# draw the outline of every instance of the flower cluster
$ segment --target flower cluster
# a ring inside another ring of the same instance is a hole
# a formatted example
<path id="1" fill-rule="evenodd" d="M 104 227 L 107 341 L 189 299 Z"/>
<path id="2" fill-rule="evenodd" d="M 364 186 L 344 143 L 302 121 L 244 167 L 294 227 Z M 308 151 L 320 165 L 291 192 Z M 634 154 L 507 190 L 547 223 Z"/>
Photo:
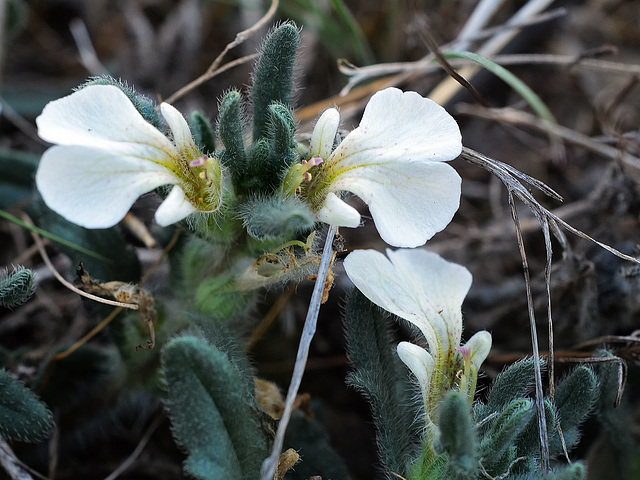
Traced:
<path id="1" fill-rule="evenodd" d="M 491 346 L 491 336 L 487 331 L 476 332 L 464 346 L 460 346 L 462 331 L 462 318 L 461 305 L 471 285 L 471 275 L 465 267 L 446 261 L 436 254 L 422 249 L 402 249 L 394 251 L 388 250 L 386 255 L 373 250 L 357 250 L 348 255 L 344 263 L 346 273 L 356 286 L 369 300 L 386 310 L 410 322 L 419 329 L 427 343 L 428 350 L 408 342 L 401 342 L 397 348 L 398 355 L 409 368 L 418 381 L 424 400 L 427 424 L 432 426 L 437 405 L 447 391 L 455 388 L 461 391 L 472 403 L 475 390 L 478 369 L 488 354 Z"/>
<path id="2" fill-rule="evenodd" d="M 115 85 L 91 85 L 48 104 L 37 120 L 38 132 L 43 139 L 56 144 L 43 155 L 36 177 L 37 186 L 48 206 L 72 222 L 88 228 L 106 228 L 119 222 L 139 196 L 163 185 L 175 185 L 156 213 L 156 222 L 163 227 L 197 212 L 213 214 L 220 208 L 225 189 L 231 189 L 216 155 L 207 156 L 199 150 L 182 115 L 165 102 L 159 108 L 170 132 L 166 135 L 146 121 L 123 92 Z M 460 177 L 445 161 L 455 158 L 461 151 L 460 131 L 455 121 L 442 107 L 416 93 L 390 88 L 375 94 L 366 107 L 360 125 L 334 148 L 340 117 L 336 108 L 327 109 L 319 119 L 312 135 L 309 158 L 293 165 L 285 175 L 281 190 L 282 197 L 296 196 L 310 206 L 318 221 L 340 226 L 357 227 L 361 222 L 360 214 L 340 198 L 344 192 L 353 192 L 368 204 L 376 226 L 383 239 L 393 246 L 411 247 L 420 246 L 449 223 L 459 205 Z"/>
<path id="3" fill-rule="evenodd" d="M 360 213 L 342 199 L 347 191 L 360 197 L 368 206 L 379 234 L 388 244 L 400 247 L 419 247 L 449 223 L 459 206 L 461 178 L 447 162 L 457 157 L 462 149 L 460 130 L 454 119 L 438 104 L 415 93 L 389 88 L 374 94 L 365 109 L 360 125 L 337 143 L 336 138 L 341 116 L 335 107 L 323 112 L 313 131 L 308 155 L 285 164 L 280 184 L 269 201 L 242 204 L 242 198 L 264 199 L 265 185 L 273 185 L 273 178 L 249 181 L 241 174 L 268 175 L 255 166 L 243 170 L 229 162 L 230 145 L 239 157 L 245 158 L 241 128 L 235 137 L 222 136 L 228 152 L 203 152 L 197 145 L 186 121 L 178 111 L 164 102 L 159 108 L 167 128 L 165 132 L 148 122 L 125 92 L 116 85 L 90 85 L 47 105 L 37 120 L 39 136 L 57 145 L 44 152 L 35 179 L 46 205 L 72 222 L 88 228 L 108 228 L 121 220 L 139 196 L 165 185 L 173 186 L 156 212 L 155 220 L 161 227 L 180 221 L 195 213 L 215 215 L 228 200 L 227 209 L 244 216 L 248 234 L 258 239 L 269 229 L 266 223 L 280 217 L 289 222 L 294 206 L 299 217 L 310 211 L 310 225 L 317 221 L 337 226 L 358 227 L 362 222 Z M 433 424 L 436 407 L 448 390 L 458 389 L 472 402 L 478 369 L 491 347 L 491 334 L 479 331 L 464 346 L 460 346 L 462 327 L 461 304 L 471 284 L 471 275 L 464 267 L 447 262 L 435 254 L 422 250 L 401 249 L 383 254 L 372 250 L 351 252 L 344 263 L 348 276 L 370 301 L 415 325 L 425 338 L 428 350 L 410 342 L 400 342 L 396 352 L 419 382 L 424 401 L 427 425 Z M 282 137 L 287 151 L 295 151 L 287 134 L 273 133 Z M 253 184 L 263 186 L 254 193 L 246 189 Z M 299 242 L 292 233 L 287 244 Z M 253 140 L 260 146 L 266 141 L 261 137 Z"/>
<path id="4" fill-rule="evenodd" d="M 163 103 L 159 108 L 170 131 L 170 138 L 146 121 L 121 89 L 113 85 L 93 85 L 81 89 L 66 97 L 49 103 L 37 119 L 38 133 L 44 140 L 58 144 L 45 152 L 40 162 L 36 177 L 36 184 L 46 204 L 69 221 L 88 228 L 106 228 L 114 225 L 122 219 L 139 196 L 163 185 L 174 185 L 154 216 L 159 225 L 166 226 L 181 220 L 195 212 L 212 213 L 219 209 L 222 199 L 223 173 L 217 159 L 205 156 L 196 146 L 187 123 L 179 112 L 169 104 Z"/>
<path id="5" fill-rule="evenodd" d="M 358 227 L 361 221 L 360 213 L 340 198 L 342 192 L 354 193 L 367 203 L 377 229 L 383 240 L 394 246 L 411 247 L 422 245 L 450 222 L 459 205 L 461 179 L 455 170 L 444 162 L 455 158 L 461 153 L 461 135 L 457 123 L 440 105 L 414 92 L 403 92 L 395 88 L 388 88 L 373 95 L 366 107 L 360 125 L 352 131 L 334 148 L 334 143 L 340 119 L 338 111 L 334 108 L 327 109 L 319 119 L 312 134 L 309 160 L 302 167 L 312 173 L 301 182 L 299 174 L 286 178 L 283 187 L 285 194 L 292 194 L 297 191 L 312 207 L 319 221 L 339 226 Z"/>

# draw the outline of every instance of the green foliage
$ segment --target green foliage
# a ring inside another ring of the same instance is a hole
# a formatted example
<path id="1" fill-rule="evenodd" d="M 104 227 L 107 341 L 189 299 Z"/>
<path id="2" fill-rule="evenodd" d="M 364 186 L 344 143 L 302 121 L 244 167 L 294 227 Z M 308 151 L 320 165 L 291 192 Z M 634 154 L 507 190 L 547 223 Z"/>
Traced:
<path id="1" fill-rule="evenodd" d="M 599 396 L 598 381 L 593 370 L 585 366 L 579 366 L 565 379 L 558 385 L 555 396 L 555 403 L 558 419 L 567 448 L 572 449 L 577 445 L 580 435 L 579 427 L 593 410 Z M 563 452 L 561 441 L 557 433 L 550 438 L 550 449 L 553 454 Z"/>
<path id="2" fill-rule="evenodd" d="M 268 132 L 270 145 L 271 159 L 269 166 L 271 172 L 272 183 L 271 188 L 277 188 L 286 171 L 298 158 L 294 137 L 296 130 L 296 124 L 292 112 L 284 105 L 277 103 L 272 103 L 269 107 L 270 120 Z"/>
<path id="3" fill-rule="evenodd" d="M 458 391 L 449 391 L 443 399 L 439 409 L 438 422 L 439 435 L 434 444 L 434 449 L 437 454 L 445 453 L 447 457 L 447 469 L 444 476 L 453 480 L 463 480 L 469 478 L 476 472 L 478 467 L 477 448 L 473 423 L 470 414 L 466 396 Z"/>
<path id="4" fill-rule="evenodd" d="M 253 298 L 253 292 L 249 291 L 238 291 L 235 287 L 234 280 L 234 276 L 221 274 L 221 275 L 203 280 L 196 289 L 195 296 L 195 305 L 198 312 L 208 315 L 214 319 L 225 320 L 230 318 L 239 314 L 247 308 Z"/>
<path id="5" fill-rule="evenodd" d="M 293 83 L 294 63 L 299 41 L 299 33 L 297 27 L 291 23 L 284 23 L 272 31 L 265 40 L 260 57 L 256 66 L 251 94 L 253 109 L 253 140 L 256 141 L 267 136 L 270 115 L 269 106 L 274 103 L 289 105 Z"/>
<path id="6" fill-rule="evenodd" d="M 188 122 L 189 126 L 196 144 L 204 153 L 211 154 L 215 152 L 215 132 L 209 120 L 199 111 L 194 111 L 189 115 Z"/>
<path id="7" fill-rule="evenodd" d="M 264 197 L 245 202 L 239 209 L 238 213 L 248 234 L 257 239 L 261 240 L 275 238 L 281 238 L 286 239 L 311 230 L 315 223 L 315 217 L 309 206 L 297 197 L 282 198 L 278 197 Z"/>
<path id="8" fill-rule="evenodd" d="M 9 274 L 5 271 L 0 271 L 0 306 L 11 308 L 25 302 L 33 294 L 35 281 L 32 271 L 23 267 L 17 267 Z"/>
<path id="9" fill-rule="evenodd" d="M 357 289 L 353 289 L 347 300 L 345 315 L 345 334 L 348 345 L 348 357 L 354 369 L 347 378 L 347 383 L 358 389 L 370 403 L 377 430 L 377 442 L 386 477 L 393 478 L 392 472 L 406 472 L 410 459 L 419 452 L 416 428 L 420 428 L 414 422 L 418 406 L 414 409 L 409 405 L 412 392 L 406 369 L 391 346 L 386 319 L 388 314 L 372 303 Z"/>
<path id="10" fill-rule="evenodd" d="M 260 426 L 260 420 L 254 405 L 253 388 L 246 383 L 247 372 L 238 369 L 238 363 L 232 363 L 225 351 L 194 336 L 175 338 L 165 348 L 163 354 L 163 370 L 167 385 L 167 400 L 176 440 L 189 454 L 184 466 L 186 471 L 195 478 L 206 480 L 215 480 L 226 478 L 253 480 L 259 477 L 261 463 L 268 454 L 268 441 Z"/>
<path id="11" fill-rule="evenodd" d="M 53 415 L 46 406 L 33 392 L 11 376 L 6 370 L 2 369 L 0 373 L 0 436 L 9 439 L 15 439 L 25 442 L 37 442 L 47 437 L 53 428 Z"/>
<path id="12" fill-rule="evenodd" d="M 97 77 L 93 77 L 78 88 L 79 89 L 94 85 L 112 85 L 117 87 L 124 92 L 144 119 L 152 125 L 162 131 L 162 123 L 156 109 L 155 103 L 148 98 L 140 94 L 126 84 L 107 75 Z"/>
<path id="13" fill-rule="evenodd" d="M 231 90 L 221 99 L 219 107 L 219 114 L 217 122 L 217 128 L 218 134 L 225 149 L 220 155 L 220 160 L 222 164 L 228 167 L 235 184 L 237 185 L 241 184 L 246 173 L 246 156 L 243 135 L 243 126 L 241 106 L 241 96 L 239 92 L 235 90 Z"/>
<path id="14" fill-rule="evenodd" d="M 277 192 L 288 168 L 300 158 L 294 138 L 296 127 L 292 112 L 287 107 L 279 103 L 273 103 L 268 106 L 269 120 L 266 134 L 268 138 L 262 138 L 255 143 L 247 176 L 253 180 L 253 192 L 257 191 L 267 193 Z"/>
<path id="15" fill-rule="evenodd" d="M 519 450 L 517 440 L 520 433 L 530 422 L 535 417 L 533 403 L 530 399 L 520 398 L 511 401 L 497 417 L 491 428 L 484 436 L 480 444 L 480 457 L 486 471 L 492 475 L 499 475 L 508 470 L 512 462 L 517 458 Z"/>
<path id="16" fill-rule="evenodd" d="M 489 393 L 486 405 L 479 404 L 475 410 L 475 414 L 478 421 L 482 420 L 492 413 L 500 411 L 509 403 L 514 399 L 525 396 L 533 386 L 534 372 L 534 363 L 533 359 L 526 359 L 512 365 L 497 377 Z"/>

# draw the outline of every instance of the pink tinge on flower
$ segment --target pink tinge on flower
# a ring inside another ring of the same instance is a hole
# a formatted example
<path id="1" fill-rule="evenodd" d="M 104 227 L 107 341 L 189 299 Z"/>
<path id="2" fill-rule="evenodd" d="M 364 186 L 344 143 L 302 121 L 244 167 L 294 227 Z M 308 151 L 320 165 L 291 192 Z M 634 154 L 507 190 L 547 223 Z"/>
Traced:
<path id="1" fill-rule="evenodd" d="M 324 160 L 320 157 L 313 157 L 306 161 L 303 161 L 304 164 L 307 164 L 311 166 L 309 167 L 317 166 L 323 163 Z"/>
<path id="2" fill-rule="evenodd" d="M 465 360 L 465 361 L 469 361 L 471 352 L 470 349 L 465 346 L 458 346 L 454 348 L 456 349 L 455 350 L 462 354 L 462 355 Z"/>
<path id="3" fill-rule="evenodd" d="M 206 165 L 206 162 L 208 158 L 205 154 L 205 156 L 192 160 L 189 164 L 190 167 L 202 167 Z"/>

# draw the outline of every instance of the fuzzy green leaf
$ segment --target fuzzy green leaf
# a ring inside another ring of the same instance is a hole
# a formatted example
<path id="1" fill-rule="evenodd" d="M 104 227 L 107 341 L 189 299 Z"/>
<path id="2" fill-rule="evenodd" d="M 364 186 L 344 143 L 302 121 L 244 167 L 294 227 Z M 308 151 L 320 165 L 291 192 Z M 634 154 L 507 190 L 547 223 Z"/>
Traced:
<path id="1" fill-rule="evenodd" d="M 10 274 L 0 271 L 0 305 L 6 307 L 10 308 L 25 302 L 30 297 L 34 290 L 34 276 L 31 270 L 20 267 L 16 267 Z"/>
<path id="2" fill-rule="evenodd" d="M 498 375 L 489 393 L 486 405 L 478 405 L 476 409 L 476 420 L 479 421 L 492 414 L 501 411 L 513 400 L 517 398 L 524 397 L 532 387 L 534 379 L 534 364 L 533 359 L 526 359 L 510 366 L 504 371 Z"/>
<path id="3" fill-rule="evenodd" d="M 245 174 L 246 160 L 246 155 L 243 136 L 243 126 L 241 104 L 241 96 L 239 92 L 235 90 L 231 90 L 221 99 L 219 107 L 219 115 L 217 121 L 217 128 L 218 134 L 225 148 L 220 158 L 221 162 L 230 169 L 232 177 L 235 183 L 239 182 Z"/>
<path id="4" fill-rule="evenodd" d="M 251 96 L 253 107 L 253 138 L 254 142 L 266 136 L 269 120 L 269 106 L 273 103 L 280 103 L 284 105 L 289 105 L 292 91 L 294 63 L 299 41 L 299 33 L 297 27 L 291 23 L 284 23 L 275 29 L 265 40 L 260 58 L 257 62 Z"/>
<path id="5" fill-rule="evenodd" d="M 476 442 L 474 428 L 466 396 L 458 391 L 449 391 L 441 403 L 439 409 L 438 422 L 439 436 L 433 447 L 436 453 L 446 453 L 448 458 L 447 478 L 464 480 L 462 479 L 473 478 L 478 469 L 476 450 Z"/>
<path id="6" fill-rule="evenodd" d="M 13 378 L 8 372 L 3 369 L 0 372 L 0 437 L 19 440 L 25 442 L 36 442 L 48 437 L 53 427 L 53 416 L 45 404 L 41 402 L 33 392 L 21 383 Z"/>
<path id="7" fill-rule="evenodd" d="M 202 151 L 207 154 L 213 154 L 215 151 L 215 132 L 209 120 L 199 111 L 193 111 L 190 115 L 188 119 L 189 126 L 195 142 Z"/>
<path id="8" fill-rule="evenodd" d="M 594 405 L 598 396 L 598 382 L 593 370 L 585 366 L 579 366 L 565 379 L 557 385 L 555 397 L 556 408 L 563 429 L 577 426 L 584 421 Z"/>
<path id="9" fill-rule="evenodd" d="M 570 450 L 578 443 L 580 436 L 578 427 L 587 417 L 592 410 L 598 398 L 598 382 L 593 370 L 585 366 L 578 366 L 568 377 L 558 384 L 555 397 L 556 408 L 566 447 Z M 562 453 L 563 448 L 558 434 L 550 439 L 550 450 L 551 454 Z"/>
<path id="10" fill-rule="evenodd" d="M 251 480 L 258 478 L 262 461 L 269 454 L 267 440 L 259 425 L 252 392 L 248 388 L 243 376 L 229 360 L 227 354 L 199 338 L 190 336 L 177 338 L 168 343 L 163 353 L 163 369 L 168 388 L 168 405 L 177 442 L 188 451 L 189 456 L 185 462 L 185 469 L 190 475 L 203 480 L 216 480 L 224 478 Z"/>
<path id="11" fill-rule="evenodd" d="M 369 400 L 376 426 L 378 446 L 387 478 L 394 478 L 390 472 L 401 473 L 406 472 L 409 464 L 418 453 L 414 420 L 417 413 L 410 408 L 413 393 L 408 380 L 408 372 L 391 346 L 391 342 L 386 321 L 388 314 L 372 303 L 357 289 L 353 289 L 348 298 L 345 315 L 345 332 L 348 345 L 348 357 L 355 370 L 348 375 L 347 383 L 356 388 Z"/>
<path id="12" fill-rule="evenodd" d="M 480 445 L 480 453 L 485 470 L 492 475 L 500 475 L 507 471 L 510 465 L 516 459 L 517 449 L 513 447 L 517 444 L 516 440 L 520 433 L 530 422 L 533 417 L 532 400 L 520 398 L 514 400 L 507 405 L 493 422 L 490 430 L 484 436 Z"/>
<path id="13" fill-rule="evenodd" d="M 253 237 L 260 240 L 280 237 L 286 239 L 296 234 L 310 231 L 315 223 L 315 217 L 309 206 L 296 197 L 281 198 L 277 197 L 265 197 L 245 202 L 238 210 L 239 217 L 243 220 L 243 224 L 249 234 Z"/>
<path id="14" fill-rule="evenodd" d="M 532 415 L 527 424 L 520 434 L 516 443 L 517 447 L 517 455 L 529 458 L 537 458 L 540 454 L 540 439 L 538 423 L 536 415 Z M 547 435 L 549 439 L 555 434 L 556 426 L 556 416 L 555 411 L 548 399 L 545 399 L 544 405 L 547 428 Z"/>
<path id="15" fill-rule="evenodd" d="M 288 155 L 292 148 L 295 147 L 294 138 L 296 127 L 295 121 L 292 113 L 286 106 L 278 103 L 274 103 L 268 106 L 270 115 L 269 134 L 272 144 L 272 152 L 277 156 Z M 290 165 L 284 165 L 288 167 Z"/>

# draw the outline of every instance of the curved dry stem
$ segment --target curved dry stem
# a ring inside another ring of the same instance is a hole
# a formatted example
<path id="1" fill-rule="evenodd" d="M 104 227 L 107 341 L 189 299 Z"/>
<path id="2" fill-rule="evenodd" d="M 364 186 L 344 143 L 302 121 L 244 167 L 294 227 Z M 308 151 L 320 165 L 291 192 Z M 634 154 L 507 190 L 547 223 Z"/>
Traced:
<path id="1" fill-rule="evenodd" d="M 249 38 L 267 23 L 275 14 L 278 8 L 279 0 L 272 0 L 270 7 L 262 18 L 251 27 L 238 33 L 233 41 L 228 44 L 202 75 L 174 93 L 165 100 L 168 103 L 172 103 L 183 96 L 190 91 L 214 77 L 227 70 L 238 65 L 245 63 L 256 58 L 258 54 L 249 55 L 228 63 L 224 66 L 220 67 L 223 58 L 231 49 L 239 45 Z"/>
<path id="2" fill-rule="evenodd" d="M 48 268 L 49 268 L 59 282 L 63 284 L 67 288 L 77 294 L 100 303 L 122 308 L 127 308 L 133 310 L 138 310 L 139 306 L 135 304 L 125 303 L 107 299 L 82 291 L 69 282 L 57 271 L 46 252 L 44 245 L 39 235 L 35 231 L 30 231 L 31 235 L 38 248 L 38 250 Z M 33 227 L 34 225 L 29 216 L 23 213 L 22 216 L 23 221 Z"/>

